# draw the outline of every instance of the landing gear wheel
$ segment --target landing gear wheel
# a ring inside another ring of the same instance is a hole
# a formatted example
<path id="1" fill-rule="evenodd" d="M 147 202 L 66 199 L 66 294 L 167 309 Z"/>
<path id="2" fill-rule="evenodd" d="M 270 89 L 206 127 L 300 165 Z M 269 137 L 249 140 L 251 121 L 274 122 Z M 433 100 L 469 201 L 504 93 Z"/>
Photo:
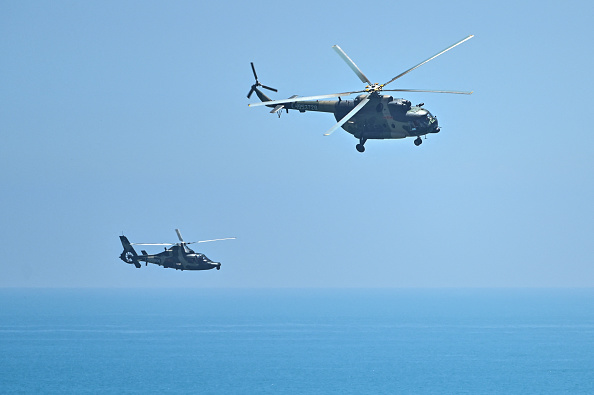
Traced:
<path id="1" fill-rule="evenodd" d="M 356 147 L 357 151 L 362 153 L 363 152 L 365 151 L 365 148 L 363 144 L 357 144 Z"/>
<path id="2" fill-rule="evenodd" d="M 420 146 L 422 143 L 422 139 L 420 137 L 416 137 L 418 138 L 414 140 L 414 144 L 417 146 Z"/>

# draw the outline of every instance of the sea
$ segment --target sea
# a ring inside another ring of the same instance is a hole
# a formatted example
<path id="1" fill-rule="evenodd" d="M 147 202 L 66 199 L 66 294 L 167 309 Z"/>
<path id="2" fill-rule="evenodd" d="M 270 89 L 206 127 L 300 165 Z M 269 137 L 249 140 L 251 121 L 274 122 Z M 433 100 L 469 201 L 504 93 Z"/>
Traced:
<path id="1" fill-rule="evenodd" d="M 72 393 L 115 394 L 157 393 L 237 394 L 594 394 L 594 289 L 168 289 L 20 289 L 0 288 L 0 394 Z"/>

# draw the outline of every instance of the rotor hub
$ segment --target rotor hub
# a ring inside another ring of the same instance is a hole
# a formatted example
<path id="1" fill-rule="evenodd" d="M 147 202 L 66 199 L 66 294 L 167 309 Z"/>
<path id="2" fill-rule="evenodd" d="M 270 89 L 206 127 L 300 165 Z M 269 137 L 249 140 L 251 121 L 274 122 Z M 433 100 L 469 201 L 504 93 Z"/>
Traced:
<path id="1" fill-rule="evenodd" d="M 368 92 L 372 93 L 374 92 L 378 92 L 382 90 L 384 85 L 376 83 L 375 83 L 371 85 L 367 85 L 365 88 L 365 91 Z"/>

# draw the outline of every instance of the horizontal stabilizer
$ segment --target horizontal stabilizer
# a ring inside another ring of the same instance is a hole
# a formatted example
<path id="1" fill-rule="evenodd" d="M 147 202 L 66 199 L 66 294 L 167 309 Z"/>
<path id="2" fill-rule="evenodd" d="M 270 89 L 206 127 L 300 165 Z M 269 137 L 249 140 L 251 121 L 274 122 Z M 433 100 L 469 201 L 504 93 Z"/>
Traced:
<path id="1" fill-rule="evenodd" d="M 284 108 L 284 104 L 280 104 L 278 105 L 270 111 L 270 113 L 274 113 L 279 111 L 283 109 Z M 290 97 L 287 99 L 292 99 L 298 97 L 298 95 L 294 95 Z"/>

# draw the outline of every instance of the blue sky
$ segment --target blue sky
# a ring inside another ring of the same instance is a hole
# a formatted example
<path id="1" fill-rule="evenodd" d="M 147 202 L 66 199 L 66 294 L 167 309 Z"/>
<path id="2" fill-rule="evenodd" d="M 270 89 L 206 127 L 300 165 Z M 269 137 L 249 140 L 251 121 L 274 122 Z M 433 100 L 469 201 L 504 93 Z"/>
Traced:
<path id="1" fill-rule="evenodd" d="M 519 1 L 476 2 L 452 1 L 356 3 L 334 1 L 318 2 L 74 2 L 4 2 L 0 4 L 0 94 L 1 238 L 0 286 L 43 287 L 594 287 L 593 264 L 594 202 L 591 112 L 593 108 L 591 2 L 551 2 Z M 471 33 L 476 37 L 398 80 L 394 88 L 475 90 L 472 96 L 409 93 L 401 96 L 424 105 L 438 117 L 443 130 L 416 148 L 411 139 L 367 142 L 364 155 L 355 151 L 357 140 L 341 129 L 328 138 L 322 135 L 336 121 L 328 114 L 291 112 L 279 119 L 263 108 L 248 108 L 246 95 L 253 81 L 249 62 L 255 62 L 261 83 L 280 89 L 275 98 L 362 89 L 360 81 L 330 47 L 338 43 L 372 81 L 382 83 Z M 175 242 L 178 227 L 188 241 L 235 236 L 239 239 L 201 245 L 200 251 L 223 265 L 220 271 L 182 272 L 151 266 L 139 270 L 118 260 L 120 233 L 137 242 Z"/>

